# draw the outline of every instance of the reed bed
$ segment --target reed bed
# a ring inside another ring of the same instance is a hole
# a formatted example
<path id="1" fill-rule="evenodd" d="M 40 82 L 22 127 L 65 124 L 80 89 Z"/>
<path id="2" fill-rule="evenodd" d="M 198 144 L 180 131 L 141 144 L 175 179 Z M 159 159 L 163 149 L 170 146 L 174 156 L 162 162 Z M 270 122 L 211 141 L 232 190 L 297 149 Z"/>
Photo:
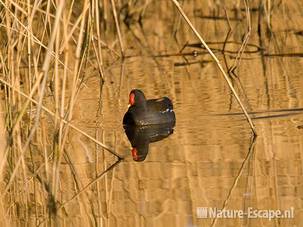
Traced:
<path id="1" fill-rule="evenodd" d="M 1 216 L 2 226 L 8 226 L 23 223 L 37 225 L 49 223 L 58 225 L 57 215 L 63 206 L 59 191 L 62 183 L 62 177 L 61 162 L 67 162 L 71 171 L 75 168 L 68 160 L 68 155 L 66 147 L 70 130 L 74 130 L 93 142 L 102 149 L 121 159 L 120 155 L 100 141 L 79 128 L 72 121 L 76 102 L 79 91 L 85 85 L 83 81 L 88 76 L 85 72 L 88 66 L 97 63 L 101 84 L 104 76 L 103 69 L 103 56 L 113 60 L 121 57 L 123 53 L 123 47 L 114 0 L 109 5 L 104 1 L 49 1 L 0 1 L 1 40 L 0 67 L 1 73 L 0 77 L 3 101 L 2 110 L 3 121 L 1 125 L 2 129 L 1 172 L 2 179 L 1 196 Z M 88 199 L 83 196 L 78 196 L 87 189 L 78 187 L 72 200 L 77 200 L 80 206 Z M 108 42 L 103 40 L 107 38 L 103 32 L 115 34 L 118 29 L 121 54 L 116 49 L 116 35 L 111 35 L 112 39 Z M 108 171 L 103 165 L 105 171 L 95 177 L 96 181 Z M 110 22 L 113 14 L 117 28 Z M 74 183 L 80 181 L 75 174 Z M 90 59 L 95 59 L 93 63 Z"/>

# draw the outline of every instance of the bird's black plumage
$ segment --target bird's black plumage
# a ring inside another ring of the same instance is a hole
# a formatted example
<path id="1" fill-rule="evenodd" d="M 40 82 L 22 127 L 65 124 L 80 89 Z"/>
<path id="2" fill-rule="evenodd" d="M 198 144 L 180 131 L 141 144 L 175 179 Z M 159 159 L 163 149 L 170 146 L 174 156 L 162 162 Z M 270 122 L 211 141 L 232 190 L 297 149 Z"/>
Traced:
<path id="1" fill-rule="evenodd" d="M 148 125 L 155 125 L 159 124 L 172 123 L 174 124 L 176 120 L 174 111 L 173 110 L 173 105 L 171 101 L 168 97 L 165 97 L 157 99 L 151 99 L 147 100 L 144 94 L 141 90 L 135 89 L 130 92 L 129 98 L 129 102 L 130 106 L 123 119 L 123 125 L 135 125 L 139 126 Z"/>

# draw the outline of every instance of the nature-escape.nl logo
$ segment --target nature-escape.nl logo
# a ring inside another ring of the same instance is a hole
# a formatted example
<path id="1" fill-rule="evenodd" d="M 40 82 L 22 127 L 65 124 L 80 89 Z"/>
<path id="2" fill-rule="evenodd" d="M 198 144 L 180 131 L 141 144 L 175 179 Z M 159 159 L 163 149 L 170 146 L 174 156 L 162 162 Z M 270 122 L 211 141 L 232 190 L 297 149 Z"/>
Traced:
<path id="1" fill-rule="evenodd" d="M 285 210 L 263 209 L 256 209 L 252 207 L 248 207 L 247 210 L 243 210 L 221 209 L 210 207 L 197 207 L 197 218 L 257 218 L 270 219 L 268 220 L 279 218 L 294 218 L 294 209 L 295 208 L 291 207 L 290 208 Z"/>

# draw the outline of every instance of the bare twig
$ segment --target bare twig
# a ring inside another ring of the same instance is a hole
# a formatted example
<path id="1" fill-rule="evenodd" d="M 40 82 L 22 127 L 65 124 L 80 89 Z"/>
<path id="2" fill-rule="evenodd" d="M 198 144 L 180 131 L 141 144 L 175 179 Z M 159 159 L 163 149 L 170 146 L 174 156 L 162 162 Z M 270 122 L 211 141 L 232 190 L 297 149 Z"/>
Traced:
<path id="1" fill-rule="evenodd" d="M 242 103 L 230 80 L 228 76 L 224 70 L 218 59 L 215 55 L 207 45 L 206 43 L 195 28 L 189 19 L 186 15 L 182 8 L 177 0 L 172 0 L 172 1 L 177 8 L 180 13 L 190 27 L 194 33 L 198 38 L 203 45 L 207 50 L 216 63 L 223 75 L 226 81 L 234 95 L 239 104 L 247 119 L 254 134 L 257 135 L 255 127 L 251 119 L 251 118 L 247 112 L 246 109 Z"/>

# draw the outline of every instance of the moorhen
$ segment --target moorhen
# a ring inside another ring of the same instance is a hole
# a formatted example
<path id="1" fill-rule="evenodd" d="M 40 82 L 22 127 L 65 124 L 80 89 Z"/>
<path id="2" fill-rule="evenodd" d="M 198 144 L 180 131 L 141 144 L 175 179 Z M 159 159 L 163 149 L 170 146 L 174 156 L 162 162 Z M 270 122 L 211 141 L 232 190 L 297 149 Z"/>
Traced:
<path id="1" fill-rule="evenodd" d="M 152 125 L 165 124 L 169 123 L 174 125 L 176 120 L 175 118 L 175 114 L 173 110 L 173 105 L 171 101 L 168 97 L 165 97 L 157 99 L 152 99 L 146 100 L 144 93 L 138 89 L 133 89 L 129 95 L 129 106 L 130 106 L 123 119 L 123 125 L 134 125 L 139 126 Z"/>

